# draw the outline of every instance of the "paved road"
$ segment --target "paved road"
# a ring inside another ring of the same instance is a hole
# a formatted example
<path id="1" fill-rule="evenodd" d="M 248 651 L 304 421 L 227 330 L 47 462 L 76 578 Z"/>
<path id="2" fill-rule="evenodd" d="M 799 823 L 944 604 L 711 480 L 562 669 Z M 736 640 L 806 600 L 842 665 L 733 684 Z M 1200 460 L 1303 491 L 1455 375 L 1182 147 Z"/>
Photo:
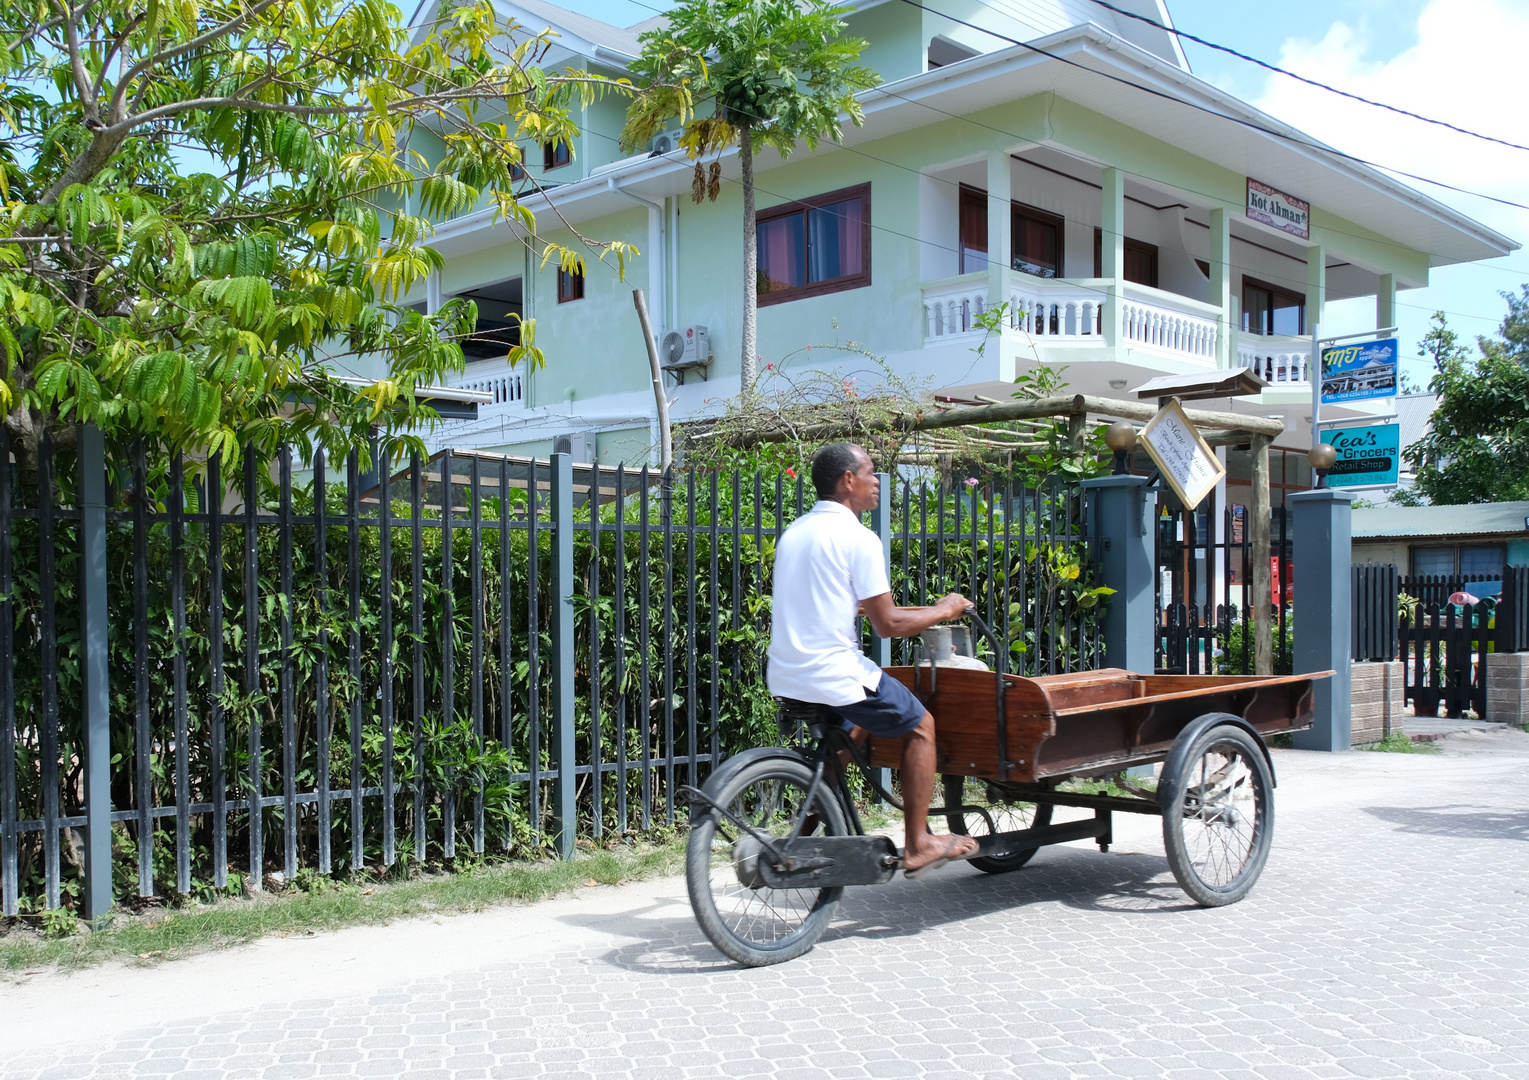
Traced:
<path id="1" fill-rule="evenodd" d="M 581 891 L 577 897 L 525 908 L 271 942 L 153 969 L 97 971 L 0 987 L 0 1076 L 18 1080 L 129 1076 L 205 1080 L 403 1074 L 422 1080 L 556 1075 L 813 1078 L 874 1076 L 1164 1077 L 1176 1080 L 1280 1080 L 1311 1077 L 1529 1077 L 1529 734 L 1454 736 L 1444 756 L 1280 753 L 1276 848 L 1258 890 L 1244 903 L 1215 911 L 1192 908 L 1173 884 L 1149 819 L 1140 819 L 1108 856 L 1080 844 L 1043 851 L 1024 872 L 994 879 L 961 867 L 923 881 L 850 892 L 839 924 L 811 955 L 785 966 L 748 972 L 724 965 L 694 929 L 680 879 Z"/>

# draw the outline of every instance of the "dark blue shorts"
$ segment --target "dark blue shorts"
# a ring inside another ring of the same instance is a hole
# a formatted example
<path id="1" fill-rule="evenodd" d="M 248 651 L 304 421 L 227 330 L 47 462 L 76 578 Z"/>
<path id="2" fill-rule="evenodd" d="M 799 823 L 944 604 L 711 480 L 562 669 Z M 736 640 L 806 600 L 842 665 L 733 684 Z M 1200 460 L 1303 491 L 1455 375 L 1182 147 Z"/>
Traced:
<path id="1" fill-rule="evenodd" d="M 918 727 L 926 712 L 924 705 L 898 680 L 884 673 L 876 690 L 866 690 L 866 696 L 861 702 L 826 707 L 843 721 L 845 728 L 860 727 L 879 738 L 897 738 L 908 734 Z"/>

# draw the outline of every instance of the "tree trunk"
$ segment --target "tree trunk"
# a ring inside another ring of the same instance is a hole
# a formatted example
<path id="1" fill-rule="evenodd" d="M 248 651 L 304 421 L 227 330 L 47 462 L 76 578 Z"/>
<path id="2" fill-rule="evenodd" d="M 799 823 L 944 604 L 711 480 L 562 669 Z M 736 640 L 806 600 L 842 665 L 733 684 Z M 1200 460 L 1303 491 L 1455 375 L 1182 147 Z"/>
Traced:
<path id="1" fill-rule="evenodd" d="M 746 123 L 740 127 L 740 159 L 744 212 L 744 297 L 742 330 L 741 391 L 746 394 L 751 391 L 755 383 L 757 367 L 757 235 L 753 170 L 753 158 L 750 127 Z"/>
<path id="2" fill-rule="evenodd" d="M 650 363 L 650 369 L 660 434 L 661 468 L 667 470 L 672 463 L 672 434 L 667 400 L 664 388 L 660 361 L 642 289 L 633 289 L 633 297 Z"/>

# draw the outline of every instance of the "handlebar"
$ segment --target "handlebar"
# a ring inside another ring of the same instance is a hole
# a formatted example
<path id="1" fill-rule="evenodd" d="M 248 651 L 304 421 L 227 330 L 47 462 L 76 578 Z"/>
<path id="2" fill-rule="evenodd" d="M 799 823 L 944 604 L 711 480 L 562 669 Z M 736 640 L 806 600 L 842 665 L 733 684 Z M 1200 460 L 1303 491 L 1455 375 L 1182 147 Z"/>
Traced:
<path id="1" fill-rule="evenodd" d="M 982 618 L 978 615 L 976 606 L 969 603 L 962 613 L 962 617 L 970 620 L 981 632 L 993 649 L 995 670 L 1001 676 L 1007 673 L 1006 669 L 1007 649 L 1002 646 L 997 637 Z"/>

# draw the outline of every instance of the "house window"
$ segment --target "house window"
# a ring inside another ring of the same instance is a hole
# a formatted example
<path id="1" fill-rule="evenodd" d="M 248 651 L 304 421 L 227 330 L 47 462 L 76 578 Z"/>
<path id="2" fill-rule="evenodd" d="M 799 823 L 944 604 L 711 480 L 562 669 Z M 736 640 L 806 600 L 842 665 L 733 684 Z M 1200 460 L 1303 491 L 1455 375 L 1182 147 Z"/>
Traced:
<path id="1" fill-rule="evenodd" d="M 1064 222 L 1062 218 L 1031 207 L 1013 204 L 1011 222 L 1012 265 L 1015 270 L 1041 277 L 1052 278 L 1061 276 L 1063 263 L 1063 240 Z"/>
<path id="2" fill-rule="evenodd" d="M 580 270 L 569 271 L 559 268 L 558 273 L 558 285 L 557 290 L 558 304 L 584 299 L 585 293 L 584 273 Z"/>
<path id="3" fill-rule="evenodd" d="M 1459 548 L 1459 571 L 1462 577 L 1475 577 L 1497 580 L 1502 578 L 1505 562 L 1505 552 L 1503 547 L 1496 545 L 1472 545 Z"/>
<path id="4" fill-rule="evenodd" d="M 962 184 L 959 194 L 959 273 L 963 274 L 984 271 L 988 268 L 987 211 L 987 193 L 983 190 Z"/>
<path id="5" fill-rule="evenodd" d="M 543 170 L 552 170 L 570 164 L 571 156 L 569 144 L 564 139 L 543 144 Z"/>
<path id="6" fill-rule="evenodd" d="M 1127 237 L 1124 241 L 1124 257 L 1123 276 L 1126 281 L 1154 288 L 1158 288 L 1158 246 Z M 1102 229 L 1094 228 L 1094 277 L 1102 277 Z"/>
<path id="7" fill-rule="evenodd" d="M 870 285 L 870 188 L 867 184 L 773 207 L 757 213 L 757 291 L 760 304 L 769 304 Z"/>
<path id="8" fill-rule="evenodd" d="M 1298 336 L 1304 334 L 1304 296 L 1244 276 L 1242 307 L 1242 331 L 1250 333 L 1264 335 Z"/>
<path id="9" fill-rule="evenodd" d="M 1411 549 L 1411 571 L 1416 576 L 1439 576 L 1453 579 L 1472 578 L 1479 580 L 1500 580 L 1505 566 L 1505 550 L 1502 545 L 1486 544 L 1484 545 L 1416 546 Z"/>

